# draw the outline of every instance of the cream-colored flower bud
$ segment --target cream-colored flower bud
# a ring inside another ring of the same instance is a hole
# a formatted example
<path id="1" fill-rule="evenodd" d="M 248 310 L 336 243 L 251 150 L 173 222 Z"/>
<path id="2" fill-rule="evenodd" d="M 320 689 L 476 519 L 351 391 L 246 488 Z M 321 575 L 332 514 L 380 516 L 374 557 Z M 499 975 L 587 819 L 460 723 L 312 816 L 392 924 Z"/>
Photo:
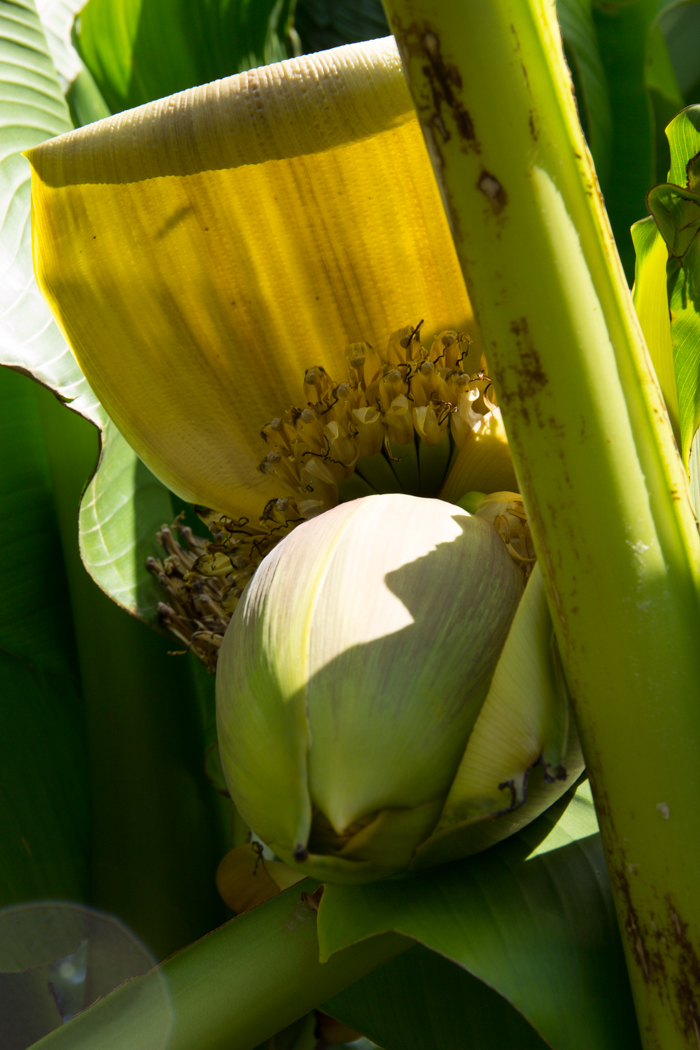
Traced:
<path id="1" fill-rule="evenodd" d="M 280 858 L 319 878 L 350 882 L 385 877 L 408 867 L 416 850 L 435 830 L 480 711 L 522 593 L 522 583 L 500 536 L 489 523 L 445 502 L 396 494 L 369 497 L 341 505 L 297 528 L 264 559 L 238 605 L 221 648 L 217 676 L 217 706 L 222 763 L 233 800 L 245 821 Z"/>

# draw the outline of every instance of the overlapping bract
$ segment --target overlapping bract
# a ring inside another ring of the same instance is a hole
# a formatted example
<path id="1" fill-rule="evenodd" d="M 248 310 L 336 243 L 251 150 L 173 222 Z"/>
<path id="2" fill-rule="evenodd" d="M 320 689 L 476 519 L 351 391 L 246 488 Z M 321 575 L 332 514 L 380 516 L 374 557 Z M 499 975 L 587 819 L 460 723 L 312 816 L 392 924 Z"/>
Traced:
<path id="1" fill-rule="evenodd" d="M 298 527 L 264 560 L 240 601 L 221 647 L 217 677 L 217 707 L 222 763 L 234 802 L 248 824 L 283 860 L 314 876 L 332 881 L 361 882 L 464 855 L 512 832 L 555 800 L 580 768 L 580 756 L 563 769 L 568 743 L 567 696 L 547 678 L 552 638 L 542 594 L 536 591 L 520 629 L 528 635 L 522 648 L 508 633 L 522 595 L 521 577 L 494 526 L 442 501 L 398 495 L 370 496 L 340 506 Z M 524 802 L 527 773 L 545 751 L 553 724 L 560 725 L 558 744 L 546 757 L 549 788 L 529 811 L 512 812 Z M 522 670 L 522 683 L 491 697 L 489 686 L 503 650 L 512 676 Z M 478 728 L 482 741 L 472 758 L 468 743 L 484 711 L 488 725 Z M 520 711 L 514 742 L 508 701 L 515 694 Z M 455 800 L 452 785 L 458 770 L 468 789 Z M 490 824 L 486 837 L 469 829 L 485 820 Z M 506 814 L 499 826 L 490 818 Z"/>
<path id="2" fill-rule="evenodd" d="M 343 377 L 345 345 L 366 340 L 381 348 L 398 323 L 423 316 L 428 334 L 450 327 L 477 334 L 445 217 L 393 40 L 337 49 L 245 73 L 156 102 L 62 136 L 32 150 L 34 255 L 37 277 L 89 381 L 116 425 L 155 474 L 182 497 L 231 515 L 257 518 L 280 486 L 257 470 L 261 457 L 260 431 L 274 412 L 297 402 L 302 375 L 314 365 Z"/>

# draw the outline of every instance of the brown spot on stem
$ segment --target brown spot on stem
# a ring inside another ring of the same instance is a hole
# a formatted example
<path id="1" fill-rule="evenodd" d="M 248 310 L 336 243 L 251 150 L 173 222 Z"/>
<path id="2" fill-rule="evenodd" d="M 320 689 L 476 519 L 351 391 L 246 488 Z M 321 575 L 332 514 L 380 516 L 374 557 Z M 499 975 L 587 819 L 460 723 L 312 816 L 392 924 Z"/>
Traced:
<path id="1" fill-rule="evenodd" d="M 511 321 L 510 330 L 515 339 L 518 352 L 517 361 L 501 379 L 500 398 L 505 403 L 517 400 L 521 414 L 528 401 L 535 397 L 548 383 L 548 378 L 545 372 L 535 345 L 529 331 L 528 321 L 524 316 Z M 549 426 L 548 422 L 543 419 L 540 425 Z"/>
<path id="2" fill-rule="evenodd" d="M 450 112 L 459 137 L 470 147 L 478 150 L 473 124 L 470 116 L 457 93 L 462 89 L 462 80 L 459 71 L 455 65 L 446 62 L 443 56 L 439 37 L 430 27 L 426 26 L 420 36 L 420 42 L 427 64 L 423 66 L 423 72 L 430 85 L 433 105 L 432 125 L 439 127 L 446 142 L 450 136 L 443 114 L 443 108 L 447 108 Z"/>
<path id="3" fill-rule="evenodd" d="M 417 92 L 415 102 L 424 131 L 438 142 L 447 143 L 456 134 L 464 151 L 481 152 L 471 117 L 461 98 L 463 82 L 458 67 L 445 58 L 440 37 L 428 21 L 414 22 L 405 26 L 395 16 L 392 20 L 392 28 L 405 65 L 409 65 L 413 61 L 419 61 L 426 80 L 426 86 Z"/>
<path id="4" fill-rule="evenodd" d="M 632 956 L 649 991 L 650 1003 L 653 997 L 668 1005 L 667 1011 L 688 1047 L 700 1047 L 700 956 L 697 944 L 692 942 L 690 933 L 697 942 L 698 931 L 683 919 L 673 894 L 667 893 L 654 911 L 647 903 L 641 905 L 633 884 L 641 865 L 630 861 L 622 844 L 624 840 L 617 831 L 606 799 L 596 776 L 593 786 L 597 809 L 607 855 L 611 879 L 616 891 L 622 932 Z M 650 1009 L 646 1019 L 650 1046 L 656 1046 L 653 1014 Z M 647 885 L 644 889 L 644 896 L 661 888 Z"/>
<path id="5" fill-rule="evenodd" d="M 493 209 L 495 214 L 499 214 L 507 203 L 507 195 L 505 189 L 494 175 L 486 171 L 482 171 L 477 184 L 478 188 L 489 200 Z"/>
<path id="6" fill-rule="evenodd" d="M 535 142 L 538 140 L 539 134 L 536 123 L 535 114 L 534 110 L 530 110 L 528 118 L 529 128 L 531 136 Z"/>

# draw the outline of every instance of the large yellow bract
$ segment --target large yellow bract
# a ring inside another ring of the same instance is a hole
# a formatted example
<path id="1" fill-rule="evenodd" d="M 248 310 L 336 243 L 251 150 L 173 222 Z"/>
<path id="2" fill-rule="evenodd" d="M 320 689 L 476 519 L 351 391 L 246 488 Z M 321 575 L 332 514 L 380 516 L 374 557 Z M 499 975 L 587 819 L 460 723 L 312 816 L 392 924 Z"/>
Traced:
<path id="1" fill-rule="evenodd" d="M 388 39 L 295 59 L 184 92 L 51 140 L 27 153 L 33 168 L 33 236 L 37 277 L 89 381 L 111 418 L 153 472 L 181 497 L 228 514 L 257 519 L 268 500 L 280 494 L 275 479 L 260 473 L 260 428 L 286 406 L 296 404 L 305 372 L 320 365 L 332 376 L 343 376 L 346 344 L 366 341 L 383 348 L 396 325 L 423 318 L 427 337 L 452 327 L 478 337 L 441 202 L 393 41 Z"/>

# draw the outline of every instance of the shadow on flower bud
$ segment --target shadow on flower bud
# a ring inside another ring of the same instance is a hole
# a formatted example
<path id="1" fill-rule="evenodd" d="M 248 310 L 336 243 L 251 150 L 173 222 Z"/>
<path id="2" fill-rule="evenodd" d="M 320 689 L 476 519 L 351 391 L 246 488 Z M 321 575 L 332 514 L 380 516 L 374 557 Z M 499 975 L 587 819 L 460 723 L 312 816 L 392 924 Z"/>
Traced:
<path id="1" fill-rule="evenodd" d="M 264 560 L 234 615 L 222 647 L 217 680 L 219 734 L 223 766 L 234 802 L 248 824 L 284 861 L 324 880 L 359 881 L 391 875 L 406 868 L 414 851 L 434 830 L 484 699 L 523 587 L 500 537 L 488 523 L 444 502 L 387 494 L 346 503 L 298 528 Z"/>

